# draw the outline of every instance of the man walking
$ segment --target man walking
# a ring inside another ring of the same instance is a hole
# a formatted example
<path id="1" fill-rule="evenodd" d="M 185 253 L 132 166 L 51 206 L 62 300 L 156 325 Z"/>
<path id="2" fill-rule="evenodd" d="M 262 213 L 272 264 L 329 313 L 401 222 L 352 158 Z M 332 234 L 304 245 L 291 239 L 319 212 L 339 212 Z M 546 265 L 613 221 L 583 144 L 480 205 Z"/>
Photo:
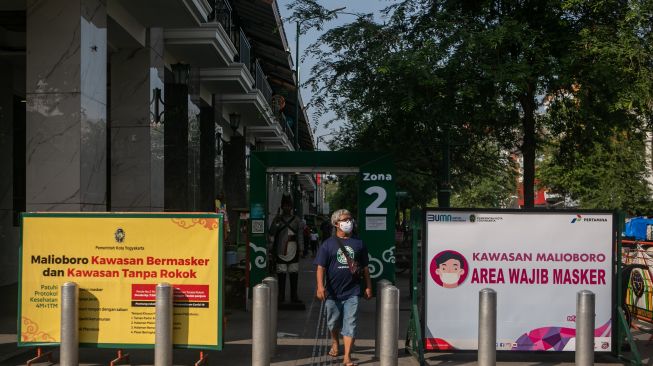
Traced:
<path id="1" fill-rule="evenodd" d="M 325 302 L 327 313 L 327 323 L 332 339 L 332 345 L 329 355 L 335 357 L 339 356 L 339 334 L 343 336 L 344 350 L 343 362 L 345 366 L 356 366 L 352 361 L 351 356 L 356 334 L 358 302 L 361 291 L 360 284 L 362 275 L 365 283 L 364 297 L 369 300 L 372 296 L 372 287 L 368 266 L 368 253 L 367 249 L 362 241 L 351 237 L 353 229 L 353 220 L 350 212 L 344 208 L 334 212 L 331 218 L 331 222 L 336 229 L 335 235 L 325 240 L 319 249 L 315 262 L 317 268 L 316 272 L 317 288 L 316 294 L 317 298 Z"/>

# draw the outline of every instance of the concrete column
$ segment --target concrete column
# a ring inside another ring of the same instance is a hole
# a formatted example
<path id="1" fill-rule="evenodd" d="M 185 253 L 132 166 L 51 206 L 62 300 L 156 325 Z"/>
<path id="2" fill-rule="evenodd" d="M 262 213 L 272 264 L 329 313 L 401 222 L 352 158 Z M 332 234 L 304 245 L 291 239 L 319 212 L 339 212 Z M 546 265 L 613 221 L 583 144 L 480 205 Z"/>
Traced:
<path id="1" fill-rule="evenodd" d="M 107 52 L 106 5 L 105 0 L 27 0 L 26 83 L 27 120 L 26 133 L 26 192 L 27 210 L 56 211 L 104 211 L 106 207 L 106 150 Z"/>
<path id="2" fill-rule="evenodd" d="M 0 249 L 0 286 L 16 282 L 18 271 L 19 221 L 19 212 L 24 210 L 25 192 L 25 105 L 23 101 L 25 78 L 24 59 L 18 58 L 14 61 L 0 61 L 0 155 L 4 157 L 0 161 L 0 168 L 3 173 L 0 177 L 0 240 L 3 244 Z"/>
<path id="3" fill-rule="evenodd" d="M 200 182 L 201 181 L 200 174 L 201 167 L 200 152 L 200 119 L 201 111 L 199 105 L 192 101 L 196 98 L 191 94 L 191 101 L 188 102 L 188 170 L 187 174 L 188 200 L 188 210 L 193 211 L 199 211 L 202 204 Z M 192 82 L 189 90 L 192 91 Z"/>
<path id="4" fill-rule="evenodd" d="M 165 108 L 161 101 L 155 100 L 154 89 L 161 89 L 161 99 L 164 95 L 163 72 L 163 33 L 161 28 L 152 28 L 147 31 L 146 46 L 137 48 L 123 48 L 111 55 L 111 119 L 110 123 L 111 139 L 111 211 L 163 211 L 163 123 L 156 123 L 155 112 L 157 102 L 160 114 Z M 111 23 L 110 27 L 120 27 L 115 23 Z M 165 120 L 165 115 L 161 115 L 161 121 Z"/>
<path id="5" fill-rule="evenodd" d="M 189 211 L 188 190 L 188 87 L 182 84 L 166 83 L 165 88 L 166 111 L 165 116 L 164 147 L 165 211 Z"/>
<path id="6" fill-rule="evenodd" d="M 215 142 L 215 150 L 216 152 L 214 162 L 214 173 L 216 189 L 216 196 L 224 196 L 224 188 L 223 173 L 224 169 L 223 150 L 223 144 L 222 139 L 224 130 L 219 124 L 227 125 L 223 118 L 223 106 L 220 100 L 220 96 L 215 94 L 212 96 L 213 104 L 213 108 L 215 127 L 214 125 L 215 131 L 214 132 L 216 137 Z"/>
<path id="7" fill-rule="evenodd" d="M 214 119 L 214 112 L 212 107 L 204 107 L 200 109 L 200 204 L 199 208 L 201 211 L 214 212 L 214 201 L 216 197 L 215 162 L 216 154 L 216 125 Z"/>
<path id="8" fill-rule="evenodd" d="M 245 139 L 241 136 L 232 136 L 230 141 L 224 144 L 224 179 L 225 201 L 227 205 L 230 229 L 231 233 L 228 242 L 233 243 L 236 238 L 237 223 L 238 217 L 235 208 L 242 208 L 247 206 L 247 198 L 246 163 L 246 144 Z"/>

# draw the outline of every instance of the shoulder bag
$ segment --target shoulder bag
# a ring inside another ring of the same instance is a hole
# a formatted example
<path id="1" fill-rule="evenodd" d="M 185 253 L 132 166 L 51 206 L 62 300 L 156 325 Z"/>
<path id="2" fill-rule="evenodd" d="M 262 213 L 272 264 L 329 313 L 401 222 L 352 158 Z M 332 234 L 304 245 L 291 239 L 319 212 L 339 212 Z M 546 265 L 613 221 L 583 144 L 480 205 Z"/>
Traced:
<path id="1" fill-rule="evenodd" d="M 346 259 L 349 269 L 351 273 L 354 277 L 358 277 L 362 276 L 362 271 L 358 262 L 354 259 L 350 257 L 348 252 L 342 242 L 341 239 L 336 236 L 335 237 L 339 247 Z"/>

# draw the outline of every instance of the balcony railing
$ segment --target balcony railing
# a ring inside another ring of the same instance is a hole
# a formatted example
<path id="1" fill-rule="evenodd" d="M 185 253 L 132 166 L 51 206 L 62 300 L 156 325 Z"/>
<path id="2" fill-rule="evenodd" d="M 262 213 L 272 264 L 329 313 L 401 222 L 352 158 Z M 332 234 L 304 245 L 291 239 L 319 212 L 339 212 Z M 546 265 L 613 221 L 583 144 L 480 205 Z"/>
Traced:
<path id="1" fill-rule="evenodd" d="M 207 19 L 210 22 L 214 21 L 218 22 L 229 36 L 232 41 L 234 38 L 233 33 L 232 10 L 231 6 L 228 0 L 209 0 L 210 5 L 212 10 Z"/>
<path id="2" fill-rule="evenodd" d="M 234 45 L 237 45 L 238 49 L 238 59 L 234 61 L 244 64 L 247 69 L 251 71 L 251 46 L 242 28 L 240 28 L 237 34 L 238 34 L 237 40 L 234 41 Z"/>
<path id="3" fill-rule="evenodd" d="M 267 103 L 271 103 L 272 94 L 272 90 L 262 69 L 258 60 L 255 60 L 255 87 L 261 91 Z"/>
<path id="4" fill-rule="evenodd" d="M 284 113 L 280 113 L 279 118 L 279 122 L 283 130 L 288 138 L 290 143 L 292 144 L 294 140 L 294 134 L 288 123 L 288 119 Z"/>

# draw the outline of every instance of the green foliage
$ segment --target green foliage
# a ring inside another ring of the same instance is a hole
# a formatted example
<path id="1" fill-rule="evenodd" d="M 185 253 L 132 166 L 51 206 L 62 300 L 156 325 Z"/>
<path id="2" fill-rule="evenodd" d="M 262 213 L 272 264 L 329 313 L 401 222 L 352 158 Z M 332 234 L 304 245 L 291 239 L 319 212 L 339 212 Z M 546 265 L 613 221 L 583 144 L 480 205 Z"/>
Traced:
<path id="1" fill-rule="evenodd" d="M 644 137 L 641 133 L 613 132 L 605 144 L 597 142 L 583 151 L 576 151 L 563 157 L 558 154 L 561 146 L 558 142 L 550 144 L 551 154 L 547 155 L 539 171 L 540 179 L 542 185 L 551 189 L 578 202 L 579 208 L 592 209 L 624 209 L 632 213 L 650 213 L 653 206 L 651 198 L 651 189 L 647 181 L 648 173 L 646 169 Z"/>
<path id="2" fill-rule="evenodd" d="M 491 168 L 493 174 L 471 175 L 468 184 L 462 189 L 457 189 L 451 198 L 452 207 L 467 208 L 504 208 L 511 207 L 516 197 L 515 193 L 517 190 L 517 168 L 514 161 L 510 157 L 506 156 L 499 159 L 505 160 L 505 164 L 497 164 Z"/>
<path id="3" fill-rule="evenodd" d="M 568 0 L 564 1 L 542 0 L 465 1 L 451 0 L 404 0 L 386 9 L 387 18 L 382 24 L 362 15 L 352 22 L 329 30 L 308 51 L 318 61 L 308 82 L 316 96 L 312 102 L 318 116 L 329 110 L 336 113 L 332 121 L 347 121 L 338 131 L 331 149 L 394 152 L 399 176 L 397 189 L 408 191 L 415 204 L 425 205 L 436 197 L 438 185 L 451 184 L 454 189 L 454 204 L 468 206 L 495 206 L 515 194 L 514 168 L 505 155 L 521 152 L 524 157 L 524 181 L 534 181 L 536 151 L 547 138 L 554 137 L 558 143 L 556 163 L 577 158 L 574 154 L 594 154 L 609 150 L 611 130 L 632 131 L 653 119 L 653 60 L 653 5 L 651 0 Z M 306 20 L 326 14 L 315 0 L 295 0 L 293 4 Z M 450 144 L 451 170 L 446 169 L 444 148 Z M 534 191 L 526 185 L 525 192 Z"/>
<path id="4" fill-rule="evenodd" d="M 343 208 L 347 209 L 354 215 L 356 215 L 358 211 L 358 176 L 342 176 L 338 178 L 338 189 L 332 192 L 332 194 L 327 197 L 327 201 L 332 212 L 333 211 Z"/>

